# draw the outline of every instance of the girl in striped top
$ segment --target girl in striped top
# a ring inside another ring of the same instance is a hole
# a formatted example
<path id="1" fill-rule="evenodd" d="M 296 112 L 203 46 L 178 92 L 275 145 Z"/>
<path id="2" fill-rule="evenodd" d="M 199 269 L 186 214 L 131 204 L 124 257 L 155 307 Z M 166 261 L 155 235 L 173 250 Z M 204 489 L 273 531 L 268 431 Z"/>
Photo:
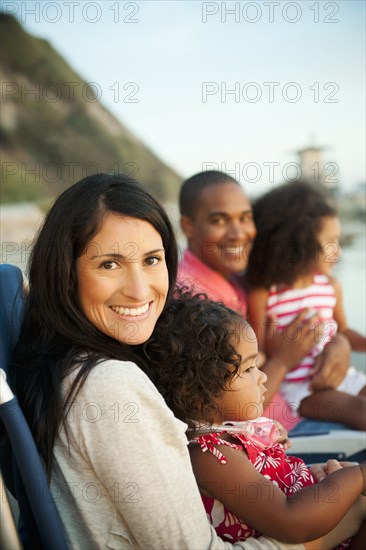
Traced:
<path id="1" fill-rule="evenodd" d="M 341 286 L 331 273 L 340 256 L 340 223 L 335 209 L 326 197 L 311 185 L 300 181 L 279 186 L 264 195 L 253 205 L 257 233 L 249 261 L 247 277 L 249 285 L 249 319 L 256 333 L 260 347 L 264 352 L 270 336 L 266 330 L 266 319 L 270 317 L 276 321 L 276 328 L 288 340 L 296 345 L 301 338 L 301 325 L 294 325 L 293 320 L 302 311 L 307 318 L 313 317 L 314 346 L 305 358 L 286 375 L 280 389 L 283 396 L 300 415 L 319 420 L 329 420 L 344 423 L 355 429 L 366 430 L 366 376 L 350 366 L 343 382 L 335 387 L 329 380 L 329 389 L 318 391 L 312 388 L 312 377 L 319 367 L 318 357 L 325 345 L 330 345 L 339 331 L 348 338 L 353 351 L 366 352 L 366 338 L 348 327 L 343 306 Z"/>

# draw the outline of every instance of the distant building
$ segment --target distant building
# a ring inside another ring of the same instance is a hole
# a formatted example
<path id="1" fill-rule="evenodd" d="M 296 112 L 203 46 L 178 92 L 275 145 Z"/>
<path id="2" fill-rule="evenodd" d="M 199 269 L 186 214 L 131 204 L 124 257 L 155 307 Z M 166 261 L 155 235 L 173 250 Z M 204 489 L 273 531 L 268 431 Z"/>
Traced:
<path id="1" fill-rule="evenodd" d="M 315 146 L 309 146 L 296 152 L 299 156 L 302 178 L 315 186 L 320 185 L 324 187 L 333 195 L 337 194 L 339 187 L 339 168 L 336 162 L 328 162 L 324 163 L 321 152 L 326 148 Z"/>

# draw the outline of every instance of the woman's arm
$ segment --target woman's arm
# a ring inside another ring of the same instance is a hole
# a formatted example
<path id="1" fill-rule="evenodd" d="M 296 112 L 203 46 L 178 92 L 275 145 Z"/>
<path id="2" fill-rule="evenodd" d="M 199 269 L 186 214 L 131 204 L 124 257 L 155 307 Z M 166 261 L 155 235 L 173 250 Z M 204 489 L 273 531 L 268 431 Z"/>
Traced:
<path id="1" fill-rule="evenodd" d="M 82 449 L 86 461 L 91 464 L 100 484 L 110 492 L 109 499 L 115 508 L 115 517 L 127 530 L 127 534 L 120 534 L 133 541 L 132 545 L 141 548 L 177 549 L 190 548 L 200 549 L 261 548 L 276 548 L 275 542 L 264 538 L 258 541 L 231 545 L 218 538 L 213 527 L 209 525 L 193 473 L 188 452 L 184 424 L 175 418 L 152 383 L 136 365 L 126 362 L 108 361 L 92 370 L 77 399 L 80 410 L 93 411 L 95 404 L 99 405 L 100 414 L 97 422 L 86 422 L 81 418 L 77 430 L 77 442 L 83 442 Z M 98 522 L 98 511 L 96 506 L 91 521 Z M 280 543 L 278 548 L 284 550 L 288 547 Z"/>
<path id="2" fill-rule="evenodd" d="M 336 526 L 360 495 L 364 488 L 363 474 L 359 466 L 342 469 L 330 475 L 318 484 L 306 487 L 288 498 L 272 481 L 267 479 L 258 472 L 243 452 L 223 446 L 219 446 L 227 459 L 227 464 L 223 465 L 210 453 L 203 453 L 199 445 L 192 445 L 191 456 L 193 468 L 198 484 L 213 497 L 219 500 L 234 514 L 257 530 L 271 537 L 291 543 L 303 542 L 319 538 Z"/>
<path id="3" fill-rule="evenodd" d="M 351 350 L 359 352 L 366 352 L 366 337 L 362 335 L 358 332 L 348 327 L 343 302 L 342 287 L 338 280 L 333 277 L 330 277 L 330 281 L 334 289 L 336 297 L 336 303 L 333 314 L 334 318 L 338 325 L 338 331 L 345 335 L 349 339 L 351 346 Z"/>

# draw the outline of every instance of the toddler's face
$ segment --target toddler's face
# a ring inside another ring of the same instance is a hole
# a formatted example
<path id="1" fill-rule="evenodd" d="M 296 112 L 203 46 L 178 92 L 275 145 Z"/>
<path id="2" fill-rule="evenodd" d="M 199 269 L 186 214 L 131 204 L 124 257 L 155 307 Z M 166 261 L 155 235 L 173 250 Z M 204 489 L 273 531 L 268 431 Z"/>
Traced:
<path id="1" fill-rule="evenodd" d="M 257 368 L 256 363 L 258 352 L 258 347 L 256 337 L 252 328 L 248 325 L 244 326 L 240 324 L 238 331 L 233 337 L 233 343 L 236 350 L 241 356 L 242 360 L 240 369 L 237 375 L 232 378 L 227 384 L 227 388 L 217 400 L 219 407 L 219 417 L 215 418 L 215 422 L 254 420 L 263 414 L 263 408 L 264 396 L 267 390 L 264 385 L 267 379 L 266 374 Z"/>
<path id="2" fill-rule="evenodd" d="M 327 216 L 323 218 L 322 225 L 317 237 L 318 242 L 323 250 L 318 253 L 314 263 L 314 272 L 327 275 L 331 273 L 334 266 L 339 260 L 341 250 L 339 242 L 341 233 L 341 227 L 339 219 L 333 216 Z"/>

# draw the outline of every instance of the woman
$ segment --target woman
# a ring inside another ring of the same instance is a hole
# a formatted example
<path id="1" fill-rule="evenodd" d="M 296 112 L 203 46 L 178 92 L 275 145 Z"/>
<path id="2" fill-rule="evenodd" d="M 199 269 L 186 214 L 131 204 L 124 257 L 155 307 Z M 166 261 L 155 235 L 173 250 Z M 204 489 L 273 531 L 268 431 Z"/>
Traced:
<path id="1" fill-rule="evenodd" d="M 171 224 L 162 207 L 137 183 L 125 176 L 100 174 L 88 177 L 66 190 L 56 201 L 46 219 L 33 250 L 29 275 L 29 292 L 20 340 L 14 360 L 14 376 L 18 395 L 46 464 L 53 494 L 72 548 L 227 548 L 208 524 L 190 464 L 185 433 L 185 424 L 176 419 L 149 378 L 149 365 L 143 360 L 140 345 L 148 340 L 174 289 L 177 264 L 177 251 Z M 242 548 L 288 548 L 284 544 L 264 538 L 240 543 Z"/>

